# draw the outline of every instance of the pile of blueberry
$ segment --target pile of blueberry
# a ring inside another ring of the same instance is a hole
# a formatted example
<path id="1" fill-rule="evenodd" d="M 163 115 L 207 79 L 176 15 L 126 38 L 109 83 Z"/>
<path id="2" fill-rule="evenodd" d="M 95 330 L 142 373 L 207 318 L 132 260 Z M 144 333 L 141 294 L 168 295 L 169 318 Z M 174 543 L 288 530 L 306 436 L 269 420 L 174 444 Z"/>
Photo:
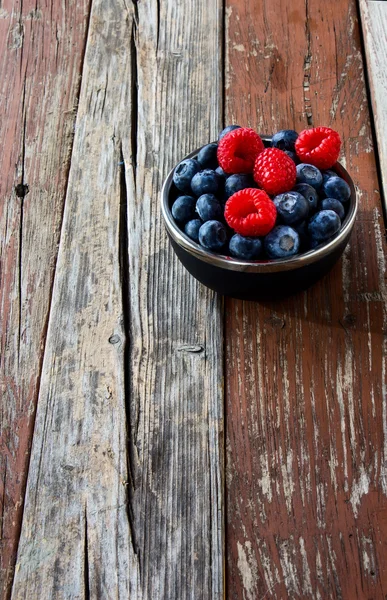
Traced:
<path id="1" fill-rule="evenodd" d="M 315 164 L 335 164 L 339 149 L 329 163 L 325 162 L 327 152 L 316 130 L 306 130 L 306 150 L 302 150 L 301 135 L 292 130 L 281 130 L 272 137 L 270 147 L 279 149 L 290 158 L 291 166 L 281 193 L 271 193 L 277 172 L 281 176 L 281 166 L 276 166 L 277 154 L 267 158 L 262 153 L 260 165 L 247 167 L 243 173 L 227 172 L 218 164 L 241 164 L 235 156 L 245 157 L 248 162 L 251 157 L 251 142 L 245 140 L 246 148 L 240 146 L 237 152 L 231 138 L 239 126 L 231 125 L 221 132 L 218 142 L 203 146 L 196 158 L 183 160 L 175 169 L 173 176 L 174 187 L 171 192 L 173 198 L 171 210 L 174 219 L 180 229 L 192 240 L 210 251 L 244 260 L 264 260 L 289 258 L 327 243 L 338 234 L 347 213 L 351 192 L 349 185 L 333 170 L 319 168 Z M 274 217 L 267 232 L 268 215 L 264 212 L 267 205 L 251 204 L 256 189 L 267 190 L 267 202 L 275 205 Z M 223 155 L 219 151 L 220 143 L 226 136 L 230 138 L 228 147 L 224 142 Z M 272 187 L 265 188 L 264 180 L 265 168 Z M 223 160 L 227 152 L 235 152 L 228 163 Z M 231 198 L 242 190 L 246 191 L 231 202 Z M 308 162 L 300 160 L 300 155 L 312 158 Z M 316 152 L 312 151 L 311 140 L 315 140 Z M 238 218 L 242 226 L 230 227 L 230 223 L 239 223 Z M 265 225 L 259 229 L 260 218 Z M 234 201 L 241 196 L 240 205 Z M 243 138 L 242 132 L 238 132 L 239 138 Z M 256 174 L 260 167 L 260 179 Z M 252 165 L 256 158 L 253 154 Z M 325 146 L 329 149 L 328 141 Z"/>

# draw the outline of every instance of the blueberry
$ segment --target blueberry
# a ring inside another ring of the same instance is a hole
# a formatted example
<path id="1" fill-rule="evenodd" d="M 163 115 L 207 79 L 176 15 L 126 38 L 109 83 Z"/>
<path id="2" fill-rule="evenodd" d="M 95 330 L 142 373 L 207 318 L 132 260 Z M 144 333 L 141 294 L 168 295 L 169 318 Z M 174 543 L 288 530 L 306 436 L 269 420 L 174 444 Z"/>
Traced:
<path id="1" fill-rule="evenodd" d="M 276 207 L 279 221 L 285 224 L 291 225 L 299 223 L 305 220 L 309 212 L 309 204 L 306 198 L 301 194 L 295 191 L 290 191 L 276 196 L 273 201 Z"/>
<path id="2" fill-rule="evenodd" d="M 296 191 L 302 195 L 306 198 L 309 204 L 309 208 L 310 212 L 314 212 L 317 208 L 318 200 L 319 199 L 317 191 L 313 187 L 308 184 L 302 183 L 296 185 L 293 189 L 293 191 Z"/>
<path id="3" fill-rule="evenodd" d="M 308 232 L 313 239 L 317 241 L 324 241 L 336 234 L 340 230 L 341 224 L 339 216 L 332 210 L 323 210 L 316 213 L 311 219 L 308 225 Z"/>
<path id="4" fill-rule="evenodd" d="M 334 198 L 326 198 L 322 200 L 321 204 L 321 208 L 324 210 L 332 210 L 337 213 L 337 214 L 342 221 L 345 215 L 345 210 L 342 203 L 338 200 Z"/>
<path id="5" fill-rule="evenodd" d="M 187 159 L 179 163 L 175 169 L 173 176 L 174 183 L 179 190 L 186 193 L 191 193 L 191 181 L 194 175 L 200 171 L 200 166 L 196 160 L 191 159 Z"/>
<path id="6" fill-rule="evenodd" d="M 186 223 L 184 230 L 187 236 L 194 240 L 196 242 L 200 241 L 199 240 L 199 230 L 202 224 L 202 223 L 200 219 L 194 219 Z"/>
<path id="7" fill-rule="evenodd" d="M 223 129 L 222 131 L 219 135 L 218 141 L 219 139 L 219 141 L 228 133 L 236 129 L 240 128 L 240 126 L 238 125 L 230 125 Z"/>
<path id="8" fill-rule="evenodd" d="M 225 194 L 226 200 L 235 193 L 243 189 L 247 188 L 256 187 L 256 185 L 251 175 L 247 174 L 233 174 L 226 180 L 225 187 Z"/>
<path id="9" fill-rule="evenodd" d="M 223 224 L 215 220 L 205 222 L 200 228 L 199 233 L 199 241 L 202 246 L 207 249 L 216 251 L 221 250 L 224 246 L 227 240 L 227 234 L 226 229 Z"/>
<path id="10" fill-rule="evenodd" d="M 231 175 L 227 173 L 220 167 L 217 167 L 215 170 L 215 171 L 219 176 L 225 180 Z"/>
<path id="11" fill-rule="evenodd" d="M 202 169 L 215 169 L 218 167 L 217 152 L 218 145 L 214 143 L 212 143 L 202 147 L 197 157 L 198 162 Z"/>
<path id="12" fill-rule="evenodd" d="M 300 240 L 300 245 L 301 249 L 308 249 L 310 245 L 310 239 L 308 233 L 308 223 L 305 219 L 305 221 L 293 226 L 294 230 L 298 233 Z"/>
<path id="13" fill-rule="evenodd" d="M 273 135 L 271 143 L 273 147 L 280 148 L 278 149 L 293 151 L 294 153 L 295 147 L 295 143 L 298 137 L 298 133 L 293 130 L 281 130 Z"/>
<path id="14" fill-rule="evenodd" d="M 306 183 L 310 185 L 317 190 L 321 187 L 322 183 L 322 175 L 319 169 L 311 164 L 302 163 L 296 166 L 297 174 L 297 183 Z"/>
<path id="15" fill-rule="evenodd" d="M 221 219 L 223 215 L 223 211 L 221 206 L 217 198 L 212 194 L 204 194 L 198 198 L 196 205 L 196 211 L 203 222 L 213 220 L 217 220 Z"/>
<path id="16" fill-rule="evenodd" d="M 179 196 L 175 201 L 172 207 L 172 214 L 175 220 L 180 224 L 184 224 L 195 217 L 195 209 L 196 201 L 193 197 L 189 196 Z"/>
<path id="17" fill-rule="evenodd" d="M 224 197 L 226 179 L 230 176 L 229 175 L 223 171 L 222 167 L 218 167 L 215 171 L 216 174 L 218 178 L 218 197 L 222 202 L 226 200 L 225 195 Z"/>
<path id="18" fill-rule="evenodd" d="M 344 203 L 348 201 L 351 195 L 351 191 L 349 185 L 341 178 L 337 176 L 333 176 L 328 178 L 323 185 L 323 190 L 325 195 L 329 198 L 334 198 Z"/>
<path id="19" fill-rule="evenodd" d="M 311 237 L 309 240 L 309 249 L 314 249 L 321 245 L 325 245 L 333 239 L 334 239 L 334 236 L 332 236 L 324 240 L 316 240 L 315 238 Z"/>
<path id="20" fill-rule="evenodd" d="M 256 238 L 245 237 L 239 234 L 234 234 L 229 243 L 229 249 L 230 253 L 233 257 L 240 258 L 246 260 L 250 260 L 258 258 L 261 252 L 262 248 L 262 243 L 260 239 Z"/>
<path id="21" fill-rule="evenodd" d="M 292 228 L 286 225 L 280 225 L 275 227 L 267 235 L 264 240 L 264 245 L 266 253 L 269 258 L 286 258 L 297 254 L 300 247 L 300 241 L 299 234 Z"/>
<path id="22" fill-rule="evenodd" d="M 293 161 L 297 166 L 300 162 L 300 161 L 296 153 L 292 151 L 288 150 L 285 150 L 285 152 Z"/>
<path id="23" fill-rule="evenodd" d="M 196 196 L 200 196 L 206 193 L 211 193 L 215 194 L 218 190 L 219 186 L 219 176 L 213 170 L 207 169 L 196 173 L 192 179 L 191 184 L 191 188 Z"/>
<path id="24" fill-rule="evenodd" d="M 331 177 L 336 177 L 337 175 L 337 173 L 335 171 L 331 170 L 325 170 L 327 171 L 322 171 L 323 179 L 323 184 Z"/>

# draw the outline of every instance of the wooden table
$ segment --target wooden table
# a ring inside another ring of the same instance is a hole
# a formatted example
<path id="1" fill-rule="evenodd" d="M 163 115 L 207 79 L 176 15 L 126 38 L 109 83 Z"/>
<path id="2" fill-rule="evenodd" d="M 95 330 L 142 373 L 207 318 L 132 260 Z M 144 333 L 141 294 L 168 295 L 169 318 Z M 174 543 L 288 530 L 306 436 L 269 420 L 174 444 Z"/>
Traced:
<path id="1" fill-rule="evenodd" d="M 0 182 L 1 340 L 0 575 L 3 600 L 104 599 L 170 600 L 201 599 L 383 599 L 387 597 L 387 371 L 386 249 L 380 184 L 387 186 L 386 50 L 387 1 L 349 0 L 180 0 L 3 0 L 0 4 L 1 176 Z M 356 183 L 361 207 L 352 239 L 340 263 L 317 286 L 285 302 L 259 304 L 220 298 L 193 280 L 177 261 L 167 241 L 159 206 L 159 192 L 166 173 L 186 153 L 212 139 L 227 123 L 238 123 L 268 133 L 285 127 L 332 126 L 343 138 L 342 160 Z"/>

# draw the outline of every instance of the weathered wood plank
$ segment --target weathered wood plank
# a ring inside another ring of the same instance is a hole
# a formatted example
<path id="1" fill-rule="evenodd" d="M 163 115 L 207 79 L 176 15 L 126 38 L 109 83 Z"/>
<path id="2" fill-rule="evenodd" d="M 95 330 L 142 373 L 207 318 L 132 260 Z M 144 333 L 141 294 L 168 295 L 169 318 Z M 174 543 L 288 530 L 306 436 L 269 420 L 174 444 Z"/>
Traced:
<path id="1" fill-rule="evenodd" d="M 222 328 L 220 300 L 196 283 L 178 264 L 168 244 L 161 219 L 158 196 L 166 171 L 190 149 L 213 137 L 218 130 L 221 101 L 221 4 L 159 2 L 126 3 L 122 0 L 93 1 L 63 225 L 44 360 L 23 523 L 12 598 L 105 598 L 172 599 L 223 598 L 222 541 Z M 195 345 L 201 352 L 189 352 Z"/>
<path id="2" fill-rule="evenodd" d="M 343 137 L 343 161 L 357 184 L 360 197 L 360 212 L 351 242 L 343 259 L 325 279 L 309 291 L 285 302 L 258 304 L 230 301 L 226 302 L 227 517 L 228 597 L 237 599 L 290 598 L 327 599 L 384 598 L 387 591 L 386 517 L 387 513 L 386 487 L 387 448 L 386 339 L 387 327 L 385 270 L 386 249 L 372 142 L 355 1 L 347 0 L 341 2 L 312 0 L 247 2 L 235 0 L 227 6 L 227 70 L 226 121 L 252 125 L 264 133 L 290 126 L 299 130 L 310 124 L 326 124 L 335 127 Z"/>
<path id="3" fill-rule="evenodd" d="M 4 0 L 0 6 L 0 166 L 0 387 L 1 399 L 0 422 L 0 598 L 9 598 L 21 524 L 24 494 L 46 331 L 68 171 L 83 51 L 88 18 L 89 1 L 52 2 L 48 0 Z"/>
<path id="4" fill-rule="evenodd" d="M 361 18 L 368 70 L 368 74 L 372 103 L 373 116 L 377 141 L 385 206 L 387 215 L 387 181 L 387 5 L 385 1 L 375 1 L 359 0 Z"/>

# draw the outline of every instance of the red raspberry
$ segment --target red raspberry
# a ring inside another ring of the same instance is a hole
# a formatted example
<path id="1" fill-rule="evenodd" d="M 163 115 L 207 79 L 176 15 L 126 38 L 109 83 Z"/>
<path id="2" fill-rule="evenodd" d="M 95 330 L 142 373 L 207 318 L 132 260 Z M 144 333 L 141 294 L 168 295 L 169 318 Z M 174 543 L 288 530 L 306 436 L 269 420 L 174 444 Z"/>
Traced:
<path id="1" fill-rule="evenodd" d="M 226 221 L 231 228 L 241 235 L 252 237 L 264 236 L 271 231 L 275 224 L 276 220 L 277 212 L 275 204 L 264 191 L 253 188 L 246 188 L 237 192 L 230 197 L 226 203 L 224 213 Z"/>
<path id="2" fill-rule="evenodd" d="M 295 146 L 296 152 L 301 161 L 311 164 L 321 169 L 329 169 L 335 164 L 339 156 L 341 145 L 341 140 L 339 134 L 335 131 L 326 127 L 319 127 L 302 131 L 295 142 Z"/>
<path id="3" fill-rule="evenodd" d="M 252 173 L 255 160 L 258 154 L 264 150 L 264 145 L 259 135 L 253 129 L 247 128 L 238 128 L 228 133 L 220 140 L 218 145 L 217 156 L 219 164 L 224 171 L 229 174 L 240 173 Z"/>
<path id="4" fill-rule="evenodd" d="M 253 175 L 256 182 L 268 193 L 274 195 L 282 193 L 291 190 L 294 186 L 296 182 L 296 167 L 294 161 L 282 150 L 275 148 L 267 148 L 258 156 L 255 162 Z"/>

